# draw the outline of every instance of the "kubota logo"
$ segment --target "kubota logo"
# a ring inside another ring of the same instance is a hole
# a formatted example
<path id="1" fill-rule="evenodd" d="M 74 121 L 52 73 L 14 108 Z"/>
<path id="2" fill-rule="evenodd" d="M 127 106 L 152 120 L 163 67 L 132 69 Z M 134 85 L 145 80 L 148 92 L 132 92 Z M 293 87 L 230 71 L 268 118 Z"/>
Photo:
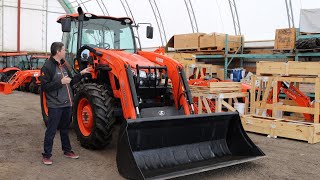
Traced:
<path id="1" fill-rule="evenodd" d="M 158 114 L 161 116 L 164 116 L 165 115 L 165 111 L 160 110 L 159 112 L 158 110 Z"/>

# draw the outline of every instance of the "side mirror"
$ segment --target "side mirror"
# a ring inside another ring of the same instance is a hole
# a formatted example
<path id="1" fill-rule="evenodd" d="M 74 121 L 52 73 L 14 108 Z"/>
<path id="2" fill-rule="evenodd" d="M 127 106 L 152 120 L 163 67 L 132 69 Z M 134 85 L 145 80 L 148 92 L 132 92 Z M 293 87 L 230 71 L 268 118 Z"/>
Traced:
<path id="1" fill-rule="evenodd" d="M 147 38 L 149 39 L 153 39 L 153 27 L 151 26 L 147 26 L 146 35 Z"/>
<path id="2" fill-rule="evenodd" d="M 63 32 L 70 32 L 71 30 L 71 18 L 65 18 L 61 20 L 62 33 Z"/>

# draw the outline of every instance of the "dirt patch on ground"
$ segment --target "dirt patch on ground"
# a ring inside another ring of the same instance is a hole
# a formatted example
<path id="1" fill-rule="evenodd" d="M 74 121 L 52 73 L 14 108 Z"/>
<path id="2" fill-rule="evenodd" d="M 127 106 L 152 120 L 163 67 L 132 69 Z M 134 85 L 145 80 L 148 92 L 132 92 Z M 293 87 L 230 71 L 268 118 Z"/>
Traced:
<path id="1" fill-rule="evenodd" d="M 116 138 L 106 149 L 98 151 L 93 151 L 82 148 L 77 140 L 74 132 L 70 130 L 70 135 L 71 141 L 74 151 L 80 155 L 80 159 L 74 160 L 65 158 L 62 153 L 59 134 L 57 133 L 54 144 L 53 155 L 53 166 L 46 166 L 41 163 L 41 154 L 45 129 L 41 116 L 39 96 L 33 94 L 16 91 L 9 95 L 0 95 L 0 179 L 110 179 L 114 180 L 119 179 L 123 179 L 118 173 L 116 165 Z M 252 162 L 184 177 L 177 179 L 319 179 L 320 155 L 319 157 L 320 144 L 311 145 L 304 142 L 279 138 L 275 139 L 265 137 L 267 136 L 248 133 L 252 140 L 267 154 L 266 158 Z"/>

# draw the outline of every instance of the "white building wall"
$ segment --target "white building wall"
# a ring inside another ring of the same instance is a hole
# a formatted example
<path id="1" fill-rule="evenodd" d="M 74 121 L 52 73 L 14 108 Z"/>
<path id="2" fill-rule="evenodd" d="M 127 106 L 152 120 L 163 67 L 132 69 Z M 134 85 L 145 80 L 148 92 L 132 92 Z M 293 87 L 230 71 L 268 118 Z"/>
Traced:
<path id="1" fill-rule="evenodd" d="M 3 36 L 2 38 L 3 34 L 3 27 L 2 29 L 3 25 L 3 0 L 0 0 L 0 51 L 2 51 L 3 47 L 2 41 L 3 43 Z"/>
<path id="2" fill-rule="evenodd" d="M 50 52 L 50 46 L 52 42 L 57 41 L 61 41 L 62 32 L 61 31 L 60 24 L 56 23 L 57 18 L 63 14 L 65 14 L 64 10 L 61 6 L 58 1 L 48 0 L 21 0 L 20 39 L 20 51 L 37 52 Z M 17 51 L 17 0 L 0 0 L 0 51 Z"/>

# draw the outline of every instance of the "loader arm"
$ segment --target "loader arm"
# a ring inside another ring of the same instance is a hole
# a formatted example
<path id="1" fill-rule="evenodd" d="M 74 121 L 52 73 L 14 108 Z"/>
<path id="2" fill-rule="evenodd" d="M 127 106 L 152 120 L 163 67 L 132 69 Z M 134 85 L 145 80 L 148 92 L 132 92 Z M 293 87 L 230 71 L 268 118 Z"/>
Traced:
<path id="1" fill-rule="evenodd" d="M 183 67 L 179 62 L 175 60 L 160 54 L 159 53 L 151 52 L 138 51 L 138 55 L 140 55 L 153 62 L 162 66 L 166 66 L 168 69 L 168 73 L 169 77 L 171 80 L 173 88 L 173 94 L 175 103 L 177 108 L 178 108 L 178 104 L 179 105 L 183 106 L 186 115 L 188 115 L 194 111 L 192 98 L 190 90 L 188 83 L 184 83 L 183 80 L 184 82 L 183 75 L 185 78 L 184 70 L 183 72 Z M 180 97 L 182 96 L 186 97 L 184 98 Z M 191 107 L 191 111 L 190 113 L 190 109 Z"/>
<path id="2" fill-rule="evenodd" d="M 130 76 L 127 75 L 127 70 L 129 66 L 126 62 L 125 59 L 117 54 L 117 51 L 112 51 L 104 50 L 96 48 L 96 52 L 102 56 L 100 57 L 95 54 L 91 52 L 90 54 L 93 58 L 93 68 L 97 70 L 91 73 L 93 78 L 97 78 L 99 71 L 98 69 L 101 67 L 107 67 L 110 69 L 108 73 L 112 90 L 115 98 L 120 99 L 124 118 L 127 119 L 137 119 L 137 113 L 139 114 L 135 106 L 132 94 L 132 89 L 130 86 L 129 80 Z M 99 66 L 98 62 L 99 60 Z"/>

